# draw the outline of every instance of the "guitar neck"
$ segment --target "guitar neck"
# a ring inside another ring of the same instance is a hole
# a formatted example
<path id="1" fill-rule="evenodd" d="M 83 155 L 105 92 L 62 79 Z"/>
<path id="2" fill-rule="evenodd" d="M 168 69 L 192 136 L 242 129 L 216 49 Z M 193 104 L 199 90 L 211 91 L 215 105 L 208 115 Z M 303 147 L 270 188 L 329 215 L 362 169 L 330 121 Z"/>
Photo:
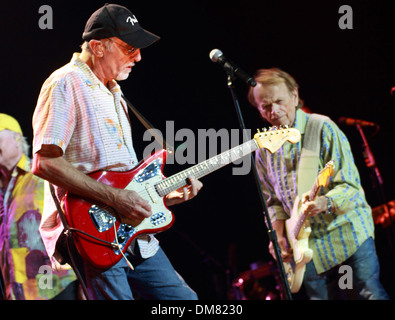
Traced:
<path id="1" fill-rule="evenodd" d="M 192 176 L 197 179 L 199 179 L 241 158 L 258 149 L 258 143 L 253 139 L 213 157 L 200 163 L 163 180 L 155 185 L 158 194 L 162 197 L 171 192 L 186 185 L 188 177 Z"/>
<path id="2" fill-rule="evenodd" d="M 309 200 L 312 201 L 316 198 L 317 195 L 320 188 L 320 187 L 318 183 L 318 178 L 316 178 L 315 182 L 312 189 L 311 190 L 309 194 Z"/>

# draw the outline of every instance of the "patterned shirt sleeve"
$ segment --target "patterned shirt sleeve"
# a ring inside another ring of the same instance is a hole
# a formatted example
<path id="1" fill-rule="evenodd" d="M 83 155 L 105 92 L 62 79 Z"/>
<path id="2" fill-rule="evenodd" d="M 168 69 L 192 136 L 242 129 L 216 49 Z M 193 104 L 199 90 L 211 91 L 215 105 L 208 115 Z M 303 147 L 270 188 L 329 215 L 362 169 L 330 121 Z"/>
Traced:
<path id="1" fill-rule="evenodd" d="M 327 121 L 323 126 L 321 151 L 321 156 L 320 157 L 322 161 L 321 165 L 322 167 L 331 160 L 335 161 L 334 175 L 329 186 L 323 189 L 321 193 L 331 198 L 335 207 L 335 214 L 339 215 L 344 214 L 352 210 L 356 210 L 356 207 L 361 205 L 365 207 L 367 206 L 366 201 L 353 201 L 363 196 L 363 191 L 361 185 L 359 173 L 355 164 L 349 141 L 344 134 L 332 121 Z"/>

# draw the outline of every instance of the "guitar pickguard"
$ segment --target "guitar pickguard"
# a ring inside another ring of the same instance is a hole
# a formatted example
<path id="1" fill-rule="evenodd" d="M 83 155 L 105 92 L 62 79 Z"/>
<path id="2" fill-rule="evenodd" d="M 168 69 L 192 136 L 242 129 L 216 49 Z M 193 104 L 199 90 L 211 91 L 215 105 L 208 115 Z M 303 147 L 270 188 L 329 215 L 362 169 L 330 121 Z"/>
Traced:
<path id="1" fill-rule="evenodd" d="M 128 243 L 129 239 L 141 229 L 154 229 L 166 224 L 166 222 L 171 222 L 171 212 L 167 214 L 163 208 L 166 209 L 163 205 L 163 200 L 157 193 L 154 187 L 154 183 L 162 180 L 162 174 L 161 167 L 163 160 L 161 158 L 155 160 L 150 164 L 139 171 L 125 189 L 133 190 L 140 194 L 146 192 L 149 197 L 142 197 L 149 201 L 154 213 L 150 217 L 143 220 L 138 226 L 134 227 L 128 224 L 120 223 L 118 227 L 112 243 L 117 244 L 113 249 L 115 254 L 119 255 L 124 248 Z M 114 209 L 106 205 L 100 204 L 93 204 L 88 211 L 95 226 L 100 233 L 105 232 L 114 227 L 116 221 Z"/>
<path id="2" fill-rule="evenodd" d="M 160 158 L 155 160 L 150 164 L 143 169 L 139 171 L 136 175 L 133 180 L 137 182 L 141 183 L 156 176 L 162 176 L 161 167 L 163 161 L 164 160 Z"/>

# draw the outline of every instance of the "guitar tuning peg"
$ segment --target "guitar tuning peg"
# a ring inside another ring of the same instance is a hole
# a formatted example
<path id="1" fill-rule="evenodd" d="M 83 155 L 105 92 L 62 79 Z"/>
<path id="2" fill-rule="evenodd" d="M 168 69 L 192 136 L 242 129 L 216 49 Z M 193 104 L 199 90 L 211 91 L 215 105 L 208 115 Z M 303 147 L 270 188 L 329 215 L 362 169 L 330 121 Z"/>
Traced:
<path id="1" fill-rule="evenodd" d="M 257 132 L 260 133 L 260 129 L 258 127 Z"/>
<path id="2" fill-rule="evenodd" d="M 267 128 L 263 128 L 263 131 L 266 132 L 267 132 Z"/>

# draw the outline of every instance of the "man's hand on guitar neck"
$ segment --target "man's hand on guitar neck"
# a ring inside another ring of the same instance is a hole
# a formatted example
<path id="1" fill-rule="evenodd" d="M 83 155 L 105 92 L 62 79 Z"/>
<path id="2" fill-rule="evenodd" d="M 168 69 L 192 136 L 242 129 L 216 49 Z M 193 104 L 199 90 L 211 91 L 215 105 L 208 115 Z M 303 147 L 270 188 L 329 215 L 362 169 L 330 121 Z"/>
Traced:
<path id="1" fill-rule="evenodd" d="M 301 212 L 303 215 L 314 216 L 320 213 L 323 213 L 328 211 L 328 204 L 327 200 L 325 196 L 319 196 L 317 197 L 312 201 L 309 200 L 309 194 L 308 192 L 304 194 L 303 195 L 302 204 L 301 208 Z"/>
<path id="2" fill-rule="evenodd" d="M 193 177 L 189 177 L 188 180 L 189 186 L 183 187 L 171 192 L 165 196 L 165 202 L 167 206 L 169 206 L 182 203 L 186 201 L 190 200 L 196 196 L 203 186 L 202 182 Z"/>

